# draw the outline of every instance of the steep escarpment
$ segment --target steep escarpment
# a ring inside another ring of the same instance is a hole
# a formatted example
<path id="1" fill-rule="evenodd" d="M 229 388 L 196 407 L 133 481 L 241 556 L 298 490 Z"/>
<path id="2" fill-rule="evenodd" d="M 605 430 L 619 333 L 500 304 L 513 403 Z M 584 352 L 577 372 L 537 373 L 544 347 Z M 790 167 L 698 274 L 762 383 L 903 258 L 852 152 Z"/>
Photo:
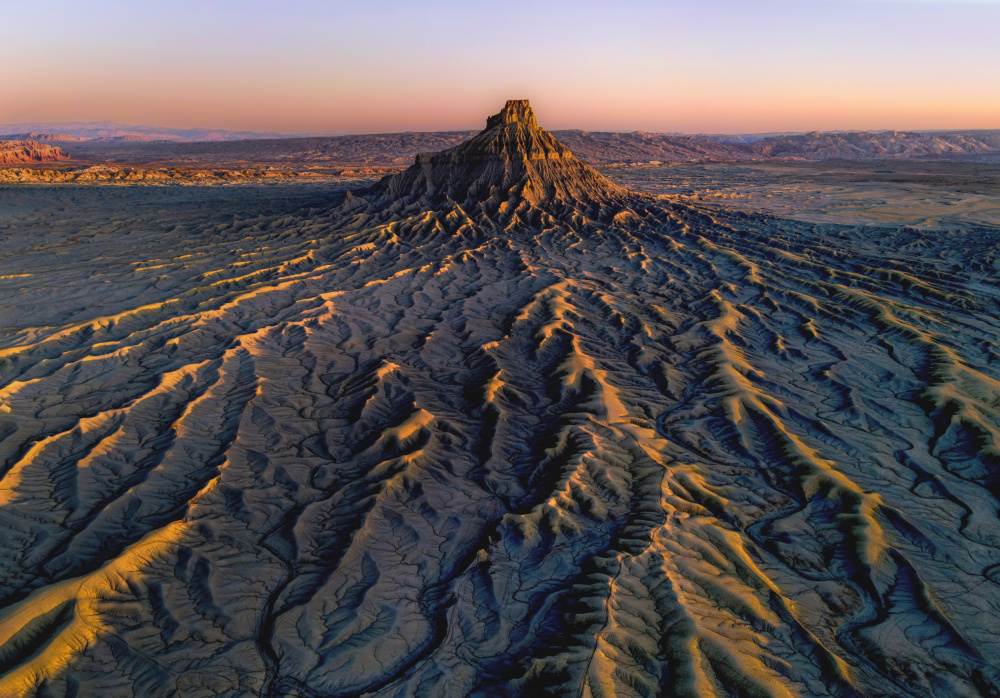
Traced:
<path id="1" fill-rule="evenodd" d="M 539 128 L 525 103 L 512 102 L 467 147 L 419 157 L 410 169 L 362 192 L 294 207 L 234 199 L 211 210 L 188 208 L 181 192 L 137 206 L 123 195 L 75 225 L 48 200 L 3 215 L 11 234 L 0 239 L 0 643 L 0 694 L 133 696 L 866 696 L 991 695 L 1000 691 L 997 609 L 1000 605 L 1000 358 L 996 350 L 1000 234 L 988 228 L 956 232 L 828 226 L 680 204 L 622 190 L 595 174 Z M 68 198 L 77 217 L 96 208 L 87 188 L 29 193 Z"/>
<path id="2" fill-rule="evenodd" d="M 67 158 L 68 156 L 58 147 L 40 144 L 36 141 L 6 141 L 0 140 L 0 165 L 22 164 L 51 161 Z"/>

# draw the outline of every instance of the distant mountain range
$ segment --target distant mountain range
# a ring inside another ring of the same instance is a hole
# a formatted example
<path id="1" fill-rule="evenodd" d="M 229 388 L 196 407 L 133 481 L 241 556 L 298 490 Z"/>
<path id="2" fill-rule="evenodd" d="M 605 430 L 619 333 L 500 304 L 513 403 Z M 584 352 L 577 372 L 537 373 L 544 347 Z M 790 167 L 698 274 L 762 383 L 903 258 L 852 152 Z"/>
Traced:
<path id="1" fill-rule="evenodd" d="M 317 137 L 334 137 L 338 134 L 322 133 L 310 133 L 290 134 L 273 132 L 239 131 L 201 128 L 183 129 L 143 125 L 127 125 L 112 121 L 91 122 L 29 122 L 0 124 L 0 139 L 7 140 L 59 141 L 64 142 L 93 140 L 102 141 L 153 141 L 198 142 L 228 141 L 254 139 L 279 139 Z M 679 132 L 657 133 L 636 132 L 615 132 L 621 135 L 687 137 L 715 142 L 731 144 L 747 144 L 769 137 L 798 135 L 803 132 L 777 132 L 754 134 L 690 134 Z M 557 133 L 565 134 L 574 132 L 566 129 Z M 413 134 L 422 132 L 407 132 Z"/>
<path id="2" fill-rule="evenodd" d="M 767 134 L 732 136 L 659 134 L 639 132 L 622 133 L 572 131 L 555 132 L 558 138 L 583 159 L 591 163 L 606 164 L 619 162 L 678 161 L 713 159 L 753 160 L 774 158 L 816 160 L 955 158 L 961 159 L 1000 156 L 1000 130 L 901 132 L 896 131 L 856 132 L 837 131 L 794 134 Z"/>
<path id="3" fill-rule="evenodd" d="M 112 122 L 70 123 L 31 123 L 0 125 L 0 140 L 59 143 L 73 158 L 85 160 L 140 162 L 175 160 L 214 163 L 237 162 L 363 166 L 408 166 L 418 152 L 448 148 L 472 137 L 475 131 L 416 132 L 338 136 L 308 136 L 241 131 L 126 126 Z M 943 158 L 959 159 L 1000 157 L 1000 130 L 932 131 L 842 131 L 764 134 L 695 134 L 565 130 L 552 133 L 581 159 L 594 164 L 668 162 L 704 160 L 736 160 L 785 159 L 828 160 Z"/>
<path id="4" fill-rule="evenodd" d="M 11 139 L 15 136 L 22 137 L 30 135 L 35 136 L 29 140 L 134 140 L 187 142 L 218 141 L 271 138 L 300 137 L 304 134 L 291 135 L 272 132 L 238 131 L 205 128 L 183 129 L 141 125 L 127 125 L 112 121 L 101 121 L 97 122 L 32 122 L 8 124 L 0 124 L 0 134 L 0 138 Z"/>

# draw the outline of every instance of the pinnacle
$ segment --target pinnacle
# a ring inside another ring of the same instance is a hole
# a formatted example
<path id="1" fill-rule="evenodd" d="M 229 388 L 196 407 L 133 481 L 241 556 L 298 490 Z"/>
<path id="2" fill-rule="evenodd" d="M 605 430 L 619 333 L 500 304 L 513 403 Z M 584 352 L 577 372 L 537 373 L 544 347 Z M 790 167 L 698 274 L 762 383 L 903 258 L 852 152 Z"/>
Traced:
<path id="1" fill-rule="evenodd" d="M 522 124 L 531 128 L 539 128 L 533 111 L 528 100 L 508 100 L 502 110 L 497 114 L 490 116 L 487 121 L 487 129 L 493 128 L 507 124 L 514 123 Z"/>
<path id="2" fill-rule="evenodd" d="M 417 156 L 416 163 L 455 162 L 512 161 L 561 159 L 571 157 L 572 153 L 552 136 L 539 126 L 528 100 L 508 100 L 500 112 L 489 117 L 485 129 L 472 139 L 451 149 L 437 153 L 422 153 Z"/>

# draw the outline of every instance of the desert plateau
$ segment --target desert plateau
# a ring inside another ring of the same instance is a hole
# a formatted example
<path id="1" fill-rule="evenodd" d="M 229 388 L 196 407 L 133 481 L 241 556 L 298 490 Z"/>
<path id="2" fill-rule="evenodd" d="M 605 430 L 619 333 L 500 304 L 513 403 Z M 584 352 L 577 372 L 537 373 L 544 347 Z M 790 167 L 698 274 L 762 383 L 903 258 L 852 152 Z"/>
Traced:
<path id="1" fill-rule="evenodd" d="M 127 140 L 106 129 L 4 146 L 0 189 L 0 696 L 597 697 L 998 696 L 1000 688 L 1000 150 L 996 132 L 896 135 L 812 133 L 746 139 L 542 129 L 527 100 L 510 100 L 477 131 L 273 139 Z"/>

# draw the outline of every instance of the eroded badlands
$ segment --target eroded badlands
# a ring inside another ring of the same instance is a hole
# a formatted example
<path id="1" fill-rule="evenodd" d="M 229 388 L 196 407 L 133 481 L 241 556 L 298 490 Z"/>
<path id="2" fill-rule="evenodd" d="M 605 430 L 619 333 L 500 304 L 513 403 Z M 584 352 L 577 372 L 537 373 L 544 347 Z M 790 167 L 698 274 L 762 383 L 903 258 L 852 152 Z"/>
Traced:
<path id="1" fill-rule="evenodd" d="M 195 189 L 5 188 L 0 241 L 0 695 L 99 696 L 976 696 L 1000 694 L 1000 352 L 1000 234 L 994 227 L 944 231 L 820 224 L 678 202 L 624 191 L 574 159 L 513 102 L 477 138 L 365 191 L 215 188 L 207 205 Z"/>

